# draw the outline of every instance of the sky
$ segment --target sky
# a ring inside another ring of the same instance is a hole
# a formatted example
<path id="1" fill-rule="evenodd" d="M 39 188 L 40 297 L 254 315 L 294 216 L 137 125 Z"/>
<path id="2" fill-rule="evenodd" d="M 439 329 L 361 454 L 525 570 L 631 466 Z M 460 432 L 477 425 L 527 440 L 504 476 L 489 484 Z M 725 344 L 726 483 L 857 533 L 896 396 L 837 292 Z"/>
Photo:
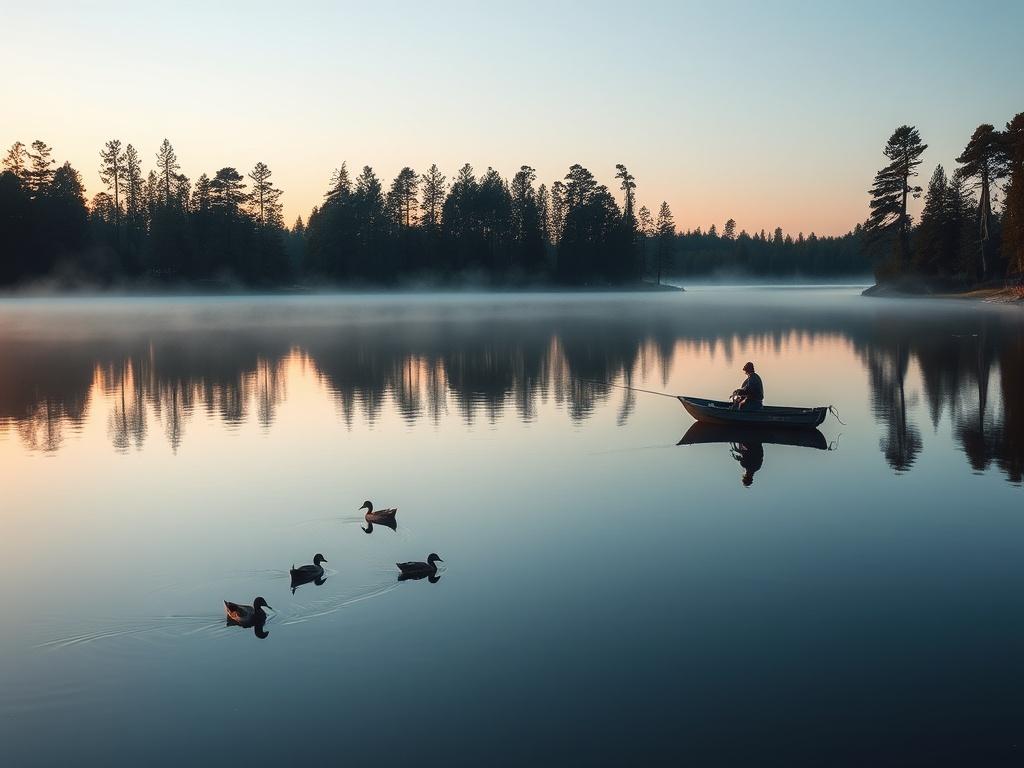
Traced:
<path id="1" fill-rule="evenodd" d="M 920 174 L 922 187 L 938 162 L 950 169 L 978 123 L 1002 126 L 1024 107 L 1024 2 L 684 2 L 680 0 L 463 2 L 453 0 L 272 3 L 33 2 L 0 0 L 0 28 L 5 29 L 0 54 L 0 145 L 43 139 L 82 172 L 89 196 L 101 190 L 98 153 L 104 142 L 115 137 L 138 148 L 147 171 L 164 136 L 174 145 L 184 173 L 194 179 L 228 165 L 247 173 L 259 160 L 269 165 L 284 196 L 287 222 L 319 203 L 332 171 L 345 160 L 354 171 L 369 163 L 387 183 L 406 164 L 421 172 L 435 162 L 450 180 L 466 161 L 481 172 L 491 165 L 508 178 L 524 163 L 537 169 L 539 183 L 563 178 L 569 165 L 579 162 L 614 189 L 614 164 L 624 162 L 637 179 L 639 201 L 654 210 L 667 200 L 681 229 L 735 220 L 740 228 L 841 235 L 867 216 L 867 194 L 887 137 L 902 123 L 916 125 L 928 147 Z"/>

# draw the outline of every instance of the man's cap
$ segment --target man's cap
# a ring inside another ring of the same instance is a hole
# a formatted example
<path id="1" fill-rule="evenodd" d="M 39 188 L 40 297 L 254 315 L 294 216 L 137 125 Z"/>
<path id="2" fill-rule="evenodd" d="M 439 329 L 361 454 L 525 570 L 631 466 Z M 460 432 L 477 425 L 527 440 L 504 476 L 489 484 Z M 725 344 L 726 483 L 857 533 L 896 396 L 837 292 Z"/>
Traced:
<path id="1" fill-rule="evenodd" d="M 742 370 L 747 371 L 753 371 L 754 369 L 754 365 L 752 362 L 748 361 L 744 365 Z"/>

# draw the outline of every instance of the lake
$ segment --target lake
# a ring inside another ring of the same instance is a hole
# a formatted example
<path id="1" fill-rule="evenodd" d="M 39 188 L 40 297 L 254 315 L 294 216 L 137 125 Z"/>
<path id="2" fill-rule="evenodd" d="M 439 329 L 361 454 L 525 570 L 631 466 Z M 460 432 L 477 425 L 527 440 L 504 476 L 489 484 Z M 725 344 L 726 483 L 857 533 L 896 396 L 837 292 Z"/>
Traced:
<path id="1" fill-rule="evenodd" d="M 238 758 L 252 764 L 367 764 L 1020 765 L 1024 744 L 1024 310 L 965 301 L 869 299 L 850 287 L 695 290 L 680 294 L 371 296 L 11 299 L 0 301 L 0 606 L 0 754 L 5 765 L 127 764 L 184 765 Z M 818 432 L 798 441 L 702 432 L 674 399 L 591 383 L 606 381 L 659 392 L 725 398 L 741 381 L 748 358 L 764 378 L 768 404 L 836 406 Z M 262 632 L 225 625 L 223 599 L 249 604 L 259 594 L 273 607 Z M 395 561 L 422 560 L 433 551 L 443 557 L 438 578 L 398 582 Z M 326 555 L 326 579 L 291 589 L 288 570 Z M 397 528 L 365 527 L 360 504 L 398 507 Z"/>

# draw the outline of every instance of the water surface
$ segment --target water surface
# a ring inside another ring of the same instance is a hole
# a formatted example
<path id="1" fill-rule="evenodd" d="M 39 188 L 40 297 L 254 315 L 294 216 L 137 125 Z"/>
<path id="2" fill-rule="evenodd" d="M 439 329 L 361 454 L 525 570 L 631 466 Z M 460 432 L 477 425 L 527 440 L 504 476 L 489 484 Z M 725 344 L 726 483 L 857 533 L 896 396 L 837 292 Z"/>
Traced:
<path id="1" fill-rule="evenodd" d="M 851 288 L 692 291 L 681 295 L 556 295 L 9 300 L 0 302 L 0 606 L 0 742 L 7 765 L 123 763 L 186 764 L 237 757 L 243 739 L 254 764 L 368 763 L 810 765 L 1019 764 L 1022 743 L 1024 659 L 1024 311 L 957 301 L 864 299 Z M 674 399 L 592 384 L 609 381 L 664 392 L 724 397 L 739 384 L 744 361 L 756 361 L 771 403 L 836 406 L 846 425 L 831 417 L 814 437 L 798 440 L 700 432 Z M 264 637 L 224 626 L 222 599 L 249 602 L 260 594 L 274 607 Z M 396 560 L 422 559 L 433 550 L 445 558 L 440 580 L 397 583 Z M 327 579 L 290 591 L 287 570 L 320 552 L 328 557 Z M 400 508 L 397 529 L 364 530 L 358 508 L 365 499 Z"/>

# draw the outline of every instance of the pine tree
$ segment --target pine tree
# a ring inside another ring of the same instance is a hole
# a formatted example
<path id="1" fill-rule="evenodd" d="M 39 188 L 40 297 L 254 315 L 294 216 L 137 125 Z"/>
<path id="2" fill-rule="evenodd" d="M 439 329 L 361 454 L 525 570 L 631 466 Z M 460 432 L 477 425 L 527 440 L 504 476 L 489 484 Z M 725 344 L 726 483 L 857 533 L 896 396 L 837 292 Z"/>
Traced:
<path id="1" fill-rule="evenodd" d="M 192 193 L 190 180 L 185 174 L 175 174 L 173 181 L 172 194 L 174 203 L 177 209 L 181 211 L 188 212 Z"/>
<path id="2" fill-rule="evenodd" d="M 550 231 L 549 227 L 550 223 L 550 200 L 547 186 L 542 183 L 537 190 L 536 199 L 542 240 L 545 245 L 549 245 L 551 241 Z"/>
<path id="3" fill-rule="evenodd" d="M 563 232 L 565 219 L 565 186 L 562 181 L 556 180 L 551 187 L 551 193 L 550 214 L 548 228 L 550 240 L 553 244 L 557 245 L 561 238 Z"/>
<path id="4" fill-rule="evenodd" d="M 727 240 L 735 240 L 736 236 L 736 221 L 731 218 L 727 220 L 724 226 L 722 237 Z"/>
<path id="5" fill-rule="evenodd" d="M 436 164 L 432 164 L 426 173 L 421 176 L 422 199 L 420 205 L 420 209 L 422 214 L 421 221 L 424 227 L 431 233 L 436 233 L 440 227 L 442 212 L 446 191 L 446 180 L 439 170 Z"/>
<path id="6" fill-rule="evenodd" d="M 118 244 L 120 241 L 120 229 L 121 207 L 120 196 L 123 184 L 123 176 L 125 172 L 125 154 L 121 147 L 121 142 L 117 139 L 110 139 L 105 145 L 100 154 L 101 161 L 100 176 L 107 188 L 113 192 L 113 208 L 112 212 L 117 240 Z"/>
<path id="7" fill-rule="evenodd" d="M 206 173 L 202 173 L 198 179 L 194 187 L 190 204 L 190 208 L 193 213 L 202 215 L 209 212 L 211 203 L 210 180 Z"/>
<path id="8" fill-rule="evenodd" d="M 282 190 L 276 188 L 271 181 L 272 171 L 262 162 L 258 162 L 248 177 L 254 182 L 248 197 L 249 211 L 260 225 L 279 228 L 283 227 L 282 206 L 280 199 L 283 194 Z"/>
<path id="9" fill-rule="evenodd" d="M 214 178 L 209 182 L 211 202 L 212 207 L 231 217 L 237 216 L 240 206 L 246 201 L 245 186 L 243 178 L 234 167 L 224 167 L 217 171 Z"/>
<path id="10" fill-rule="evenodd" d="M 657 284 L 661 284 L 663 267 L 668 264 L 671 259 L 674 249 L 676 233 L 673 214 L 667 202 L 663 201 L 660 207 L 656 225 L 658 240 L 657 265 Z"/>
<path id="11" fill-rule="evenodd" d="M 638 230 L 640 246 L 641 265 L 642 275 L 647 275 L 647 251 L 648 239 L 654 236 L 655 232 L 655 222 L 649 209 L 645 205 L 640 208 L 638 215 Z"/>
<path id="12" fill-rule="evenodd" d="M 544 262 L 545 252 L 545 242 L 541 215 L 538 203 L 538 195 L 533 186 L 536 179 L 536 172 L 532 167 L 524 165 L 515 175 L 510 186 L 511 202 L 511 237 L 514 249 L 513 264 L 528 273 L 536 273 Z"/>
<path id="13" fill-rule="evenodd" d="M 347 168 L 347 163 L 343 162 L 341 166 L 333 172 L 330 181 L 330 187 L 324 196 L 326 205 L 339 203 L 343 201 L 350 195 L 352 187 L 351 182 Z"/>
<path id="14" fill-rule="evenodd" d="M 974 248 L 973 226 L 977 203 L 971 192 L 969 181 L 960 168 L 956 170 L 948 180 L 947 189 L 947 201 L 945 207 L 947 222 L 946 240 L 940 267 L 945 274 L 954 275 L 966 273 L 973 258 Z"/>
<path id="15" fill-rule="evenodd" d="M 991 238 L 993 225 L 991 202 L 991 186 L 1006 175 L 1007 168 L 1002 137 L 991 124 L 981 124 L 974 132 L 968 144 L 956 161 L 962 165 L 962 171 L 965 176 L 974 180 L 976 187 L 980 192 L 977 217 L 978 225 L 978 251 L 977 278 L 983 280 L 991 276 L 993 268 L 993 251 Z"/>
<path id="16" fill-rule="evenodd" d="M 170 206 L 175 197 L 174 191 L 177 187 L 176 180 L 177 172 L 180 168 L 173 147 L 165 137 L 156 156 L 159 179 L 163 190 L 163 201 L 165 206 Z"/>
<path id="17" fill-rule="evenodd" d="M 53 181 L 56 171 L 51 167 L 55 162 L 52 158 L 52 149 L 42 141 L 37 140 L 32 142 L 32 151 L 28 152 L 29 167 L 27 171 L 27 185 L 32 194 L 37 197 L 45 193 L 47 189 Z"/>
<path id="18" fill-rule="evenodd" d="M 917 168 L 923 162 L 920 158 L 928 145 L 922 144 L 917 128 L 905 125 L 894 130 L 882 152 L 890 163 L 877 172 L 871 191 L 870 214 L 866 227 L 870 239 L 876 242 L 884 238 L 895 237 L 896 270 L 903 273 L 909 263 L 910 249 L 909 239 L 911 219 L 907 211 L 908 197 L 919 198 L 922 191 L 920 186 L 910 186 L 910 179 L 917 176 Z"/>
<path id="19" fill-rule="evenodd" d="M 1006 130 L 1003 134 L 1003 151 L 1006 162 L 1006 170 L 1009 180 L 1005 190 L 1004 208 L 1002 224 L 1002 250 L 1011 273 L 1019 275 L 1024 272 L 1024 112 L 1018 114 L 1007 123 Z"/>
<path id="20" fill-rule="evenodd" d="M 420 178 L 410 167 L 403 167 L 391 184 L 386 200 L 386 204 L 394 222 L 399 229 L 409 229 L 415 222 L 416 195 Z"/>
<path id="21" fill-rule="evenodd" d="M 8 151 L 3 160 L 3 166 L 5 170 L 9 171 L 15 175 L 23 185 L 27 186 L 29 181 L 28 172 L 28 165 L 29 163 L 28 152 L 25 146 L 22 142 L 16 141 Z"/>
<path id="22" fill-rule="evenodd" d="M 620 188 L 624 194 L 624 202 L 623 217 L 627 224 L 631 229 L 635 229 L 636 221 L 634 209 L 635 205 L 635 190 L 636 188 L 635 177 L 629 173 L 625 165 L 621 164 L 617 164 L 615 178 L 620 181 Z"/>
<path id="23" fill-rule="evenodd" d="M 159 178 L 155 170 L 151 170 L 147 175 L 145 187 L 145 200 L 148 220 L 152 223 L 153 218 L 159 203 L 161 190 L 160 185 Z"/>
<path id="24" fill-rule="evenodd" d="M 123 172 L 121 180 L 127 218 L 130 226 L 140 226 L 144 210 L 144 184 L 141 166 L 141 160 L 137 152 L 132 145 L 128 143 L 124 152 Z"/>
<path id="25" fill-rule="evenodd" d="M 928 183 L 925 199 L 920 221 L 915 233 L 914 263 L 915 271 L 925 274 L 935 274 L 939 272 L 939 265 L 943 258 L 943 245 L 948 224 L 947 205 L 949 199 L 947 178 L 943 167 L 940 163 L 935 169 Z"/>

